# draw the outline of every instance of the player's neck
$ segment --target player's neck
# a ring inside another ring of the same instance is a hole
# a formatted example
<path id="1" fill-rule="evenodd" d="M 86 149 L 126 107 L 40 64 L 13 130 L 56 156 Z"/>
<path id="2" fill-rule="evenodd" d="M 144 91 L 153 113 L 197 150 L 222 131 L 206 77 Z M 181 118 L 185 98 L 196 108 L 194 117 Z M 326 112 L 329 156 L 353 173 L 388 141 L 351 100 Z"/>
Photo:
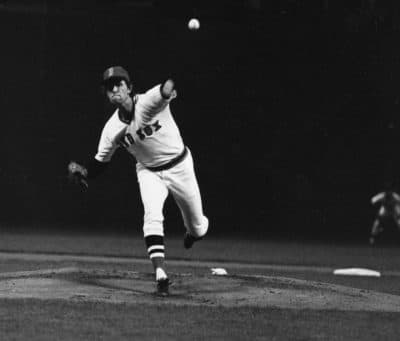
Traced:
<path id="1" fill-rule="evenodd" d="M 130 99 L 122 103 L 121 104 L 119 107 L 119 114 L 122 121 L 129 122 L 133 119 L 134 111 L 134 102 L 131 97 L 128 98 Z"/>
<path id="2" fill-rule="evenodd" d="M 125 112 L 131 112 L 133 111 L 134 103 L 133 99 L 129 96 L 128 96 L 124 102 L 119 105 L 120 109 Z"/>

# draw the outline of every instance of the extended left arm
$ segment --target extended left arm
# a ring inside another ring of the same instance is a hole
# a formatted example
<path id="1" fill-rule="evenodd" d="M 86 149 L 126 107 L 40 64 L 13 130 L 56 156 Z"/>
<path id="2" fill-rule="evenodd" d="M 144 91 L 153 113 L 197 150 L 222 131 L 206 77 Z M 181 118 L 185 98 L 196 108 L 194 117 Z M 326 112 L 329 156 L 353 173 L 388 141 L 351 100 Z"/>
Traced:
<path id="1" fill-rule="evenodd" d="M 142 96 L 143 114 L 143 119 L 144 123 L 152 120 L 154 116 L 163 110 L 177 95 L 175 88 L 175 84 L 172 79 L 168 79 L 161 84 L 155 86 L 149 90 Z"/>

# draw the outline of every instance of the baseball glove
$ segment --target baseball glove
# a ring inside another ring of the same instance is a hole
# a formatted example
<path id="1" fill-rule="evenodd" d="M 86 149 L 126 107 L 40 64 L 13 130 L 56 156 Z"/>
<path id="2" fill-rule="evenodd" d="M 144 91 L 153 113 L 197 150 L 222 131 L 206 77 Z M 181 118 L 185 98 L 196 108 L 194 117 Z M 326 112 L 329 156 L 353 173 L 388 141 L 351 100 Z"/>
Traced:
<path id="1" fill-rule="evenodd" d="M 68 177 L 71 182 L 77 184 L 81 185 L 86 188 L 88 188 L 88 184 L 87 177 L 88 173 L 87 169 L 83 166 L 74 161 L 71 161 L 68 165 Z"/>

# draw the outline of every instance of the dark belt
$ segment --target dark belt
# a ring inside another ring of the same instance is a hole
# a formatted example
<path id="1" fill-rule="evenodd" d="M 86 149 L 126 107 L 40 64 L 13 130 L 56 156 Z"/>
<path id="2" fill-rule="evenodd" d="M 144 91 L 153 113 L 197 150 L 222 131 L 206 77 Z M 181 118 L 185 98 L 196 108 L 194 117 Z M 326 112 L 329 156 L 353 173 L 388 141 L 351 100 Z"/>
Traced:
<path id="1" fill-rule="evenodd" d="M 182 153 L 170 161 L 162 165 L 153 167 L 145 167 L 148 169 L 155 172 L 158 171 L 168 170 L 169 169 L 180 163 L 182 161 L 183 161 L 186 156 L 188 152 L 188 149 L 185 147 Z"/>

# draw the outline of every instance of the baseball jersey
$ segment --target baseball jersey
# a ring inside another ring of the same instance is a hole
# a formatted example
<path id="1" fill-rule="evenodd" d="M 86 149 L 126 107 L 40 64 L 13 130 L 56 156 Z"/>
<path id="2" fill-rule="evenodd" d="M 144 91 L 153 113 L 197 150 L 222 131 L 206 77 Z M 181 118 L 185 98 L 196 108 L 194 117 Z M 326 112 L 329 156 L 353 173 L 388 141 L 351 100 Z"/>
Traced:
<path id="1" fill-rule="evenodd" d="M 143 94 L 137 94 L 134 98 L 134 115 L 131 122 L 123 122 L 120 118 L 118 108 L 113 114 L 104 126 L 100 139 L 97 153 L 94 158 L 101 162 L 109 162 L 117 148 L 122 146 L 142 164 L 148 167 L 154 167 L 163 165 L 182 153 L 184 146 L 180 132 L 170 111 L 170 102 L 175 96 L 168 99 L 162 98 L 160 85 L 157 85 Z"/>

